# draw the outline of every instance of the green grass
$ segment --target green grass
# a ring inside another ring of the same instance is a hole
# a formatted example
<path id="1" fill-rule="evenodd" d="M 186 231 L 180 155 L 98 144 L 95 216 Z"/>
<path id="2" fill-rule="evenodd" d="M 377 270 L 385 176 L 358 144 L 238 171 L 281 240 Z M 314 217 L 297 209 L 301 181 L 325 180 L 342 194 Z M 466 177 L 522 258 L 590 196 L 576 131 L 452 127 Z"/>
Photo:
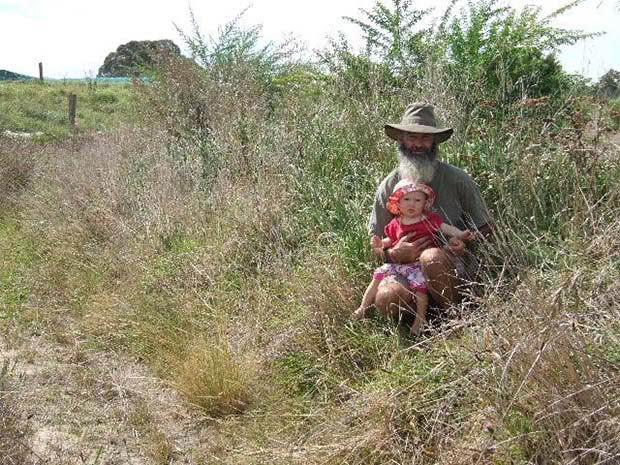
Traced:
<path id="1" fill-rule="evenodd" d="M 76 112 L 76 124 L 80 131 L 100 130 L 115 127 L 123 122 L 127 122 L 127 117 L 131 115 L 133 106 L 132 85 L 128 83 L 108 83 L 64 81 L 46 82 L 32 81 L 10 82 L 0 82 L 0 129 L 4 131 L 42 133 L 40 137 L 56 139 L 68 136 L 71 132 L 68 113 L 68 95 L 73 94 L 77 95 Z"/>
<path id="2" fill-rule="evenodd" d="M 19 223 L 9 219 L 0 219 L 0 253 L 2 257 L 0 273 L 0 318 L 9 322 L 20 314 L 19 309 L 25 304 L 31 293 L 28 276 L 37 266 L 40 260 L 37 242 L 29 238 L 22 231 Z"/>

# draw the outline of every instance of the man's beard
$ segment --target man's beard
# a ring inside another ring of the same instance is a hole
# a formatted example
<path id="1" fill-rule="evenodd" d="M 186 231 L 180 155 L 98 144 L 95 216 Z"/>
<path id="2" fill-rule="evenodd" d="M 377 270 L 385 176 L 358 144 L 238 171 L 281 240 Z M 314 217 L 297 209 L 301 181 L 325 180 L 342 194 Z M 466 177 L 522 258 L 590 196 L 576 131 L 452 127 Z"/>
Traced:
<path id="1" fill-rule="evenodd" d="M 398 157 L 400 162 L 399 167 L 400 179 L 410 179 L 414 181 L 427 184 L 431 182 L 434 176 L 437 166 L 438 148 L 438 144 L 434 143 L 430 149 L 423 149 L 419 151 L 408 150 L 402 143 L 398 150 Z"/>

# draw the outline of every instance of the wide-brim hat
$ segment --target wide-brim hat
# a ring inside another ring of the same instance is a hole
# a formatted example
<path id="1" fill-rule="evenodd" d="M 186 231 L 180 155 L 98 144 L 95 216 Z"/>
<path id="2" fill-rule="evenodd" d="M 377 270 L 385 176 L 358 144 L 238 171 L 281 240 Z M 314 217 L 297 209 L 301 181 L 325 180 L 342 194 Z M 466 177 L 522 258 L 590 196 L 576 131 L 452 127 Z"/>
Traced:
<path id="1" fill-rule="evenodd" d="M 399 181 L 394 187 L 393 193 L 389 196 L 386 207 L 387 207 L 388 211 L 394 215 L 400 215 L 399 203 L 402 198 L 409 193 L 418 191 L 424 193 L 426 196 L 426 200 L 424 208 L 424 212 L 428 214 L 431 210 L 435 199 L 435 192 L 430 186 L 420 183 L 416 183 L 408 179 L 404 179 Z"/>
<path id="2" fill-rule="evenodd" d="M 401 133 L 413 133 L 430 134 L 434 135 L 437 143 L 443 142 L 449 139 L 453 133 L 453 128 L 438 128 L 437 125 L 433 105 L 422 103 L 413 103 L 408 106 L 400 123 L 388 124 L 385 125 L 385 133 L 391 138 L 395 140 L 400 140 Z"/>

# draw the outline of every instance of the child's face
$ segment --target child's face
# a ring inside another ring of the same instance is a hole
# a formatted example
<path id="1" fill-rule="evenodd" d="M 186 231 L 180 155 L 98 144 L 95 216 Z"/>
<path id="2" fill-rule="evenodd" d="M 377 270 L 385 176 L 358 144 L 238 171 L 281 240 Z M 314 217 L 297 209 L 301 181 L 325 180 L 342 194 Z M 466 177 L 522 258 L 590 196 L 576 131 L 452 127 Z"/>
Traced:
<path id="1" fill-rule="evenodd" d="M 416 191 L 405 194 L 400 200 L 399 203 L 399 209 L 402 216 L 409 217 L 414 217 L 422 215 L 424 211 L 424 207 L 426 202 L 426 195 L 422 192 Z"/>

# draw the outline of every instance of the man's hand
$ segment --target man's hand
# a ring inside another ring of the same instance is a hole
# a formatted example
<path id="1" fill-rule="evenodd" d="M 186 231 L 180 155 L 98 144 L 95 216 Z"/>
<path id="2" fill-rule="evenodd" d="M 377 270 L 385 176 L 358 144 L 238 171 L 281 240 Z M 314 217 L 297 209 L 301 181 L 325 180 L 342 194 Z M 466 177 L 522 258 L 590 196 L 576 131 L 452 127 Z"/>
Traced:
<path id="1" fill-rule="evenodd" d="M 470 241 L 474 239 L 474 234 L 470 231 L 472 230 L 466 229 L 468 230 L 464 230 L 460 236 L 460 239 L 464 241 Z"/>
<path id="2" fill-rule="evenodd" d="M 393 247 L 389 249 L 389 253 L 390 261 L 394 263 L 409 263 L 417 261 L 424 250 L 432 246 L 433 244 L 431 240 L 428 236 L 419 238 L 412 242 L 408 242 L 415 233 L 409 233 L 401 238 Z"/>
<path id="3" fill-rule="evenodd" d="M 446 249 L 456 256 L 460 256 L 464 255 L 465 251 L 465 244 L 462 240 L 455 237 L 451 237 L 449 240 L 447 246 L 446 244 Z"/>
<path id="4" fill-rule="evenodd" d="M 485 237 L 480 231 L 478 231 L 472 232 L 472 231 L 468 229 L 464 231 L 463 232 L 463 233 L 460 237 L 461 240 L 466 241 L 484 241 Z"/>

